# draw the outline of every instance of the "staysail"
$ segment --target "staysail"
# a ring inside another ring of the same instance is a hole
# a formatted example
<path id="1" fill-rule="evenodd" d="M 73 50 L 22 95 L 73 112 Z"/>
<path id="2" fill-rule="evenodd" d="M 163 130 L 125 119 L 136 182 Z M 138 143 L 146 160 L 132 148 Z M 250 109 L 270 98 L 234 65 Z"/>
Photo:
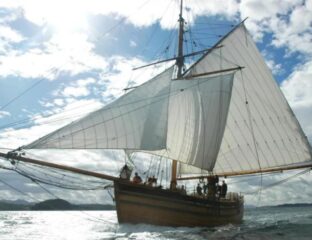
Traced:
<path id="1" fill-rule="evenodd" d="M 241 71 L 236 73 L 234 79 L 232 95 L 227 121 L 220 149 L 214 169 L 214 173 L 222 175 L 222 173 L 246 173 L 246 172 L 285 166 L 298 166 L 312 164 L 312 160 L 310 146 L 296 118 L 258 50 L 244 24 L 240 24 L 235 30 L 218 43 L 224 47 L 213 50 L 192 66 L 188 75 L 192 76 L 197 74 L 236 67 L 244 67 Z"/>
<path id="2" fill-rule="evenodd" d="M 24 147 L 26 149 L 134 149 L 157 150 L 166 148 L 168 106 L 170 91 L 170 86 L 173 70 L 173 66 L 125 95 L 110 104 L 62 128 L 51 133 Z"/>

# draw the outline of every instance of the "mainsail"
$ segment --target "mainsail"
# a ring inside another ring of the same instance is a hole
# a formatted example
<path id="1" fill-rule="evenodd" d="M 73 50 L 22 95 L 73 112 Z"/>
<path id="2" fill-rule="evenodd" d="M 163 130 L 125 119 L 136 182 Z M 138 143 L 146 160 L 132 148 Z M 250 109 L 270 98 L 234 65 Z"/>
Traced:
<path id="1" fill-rule="evenodd" d="M 285 166 L 298 166 L 312 163 L 309 145 L 298 122 L 260 54 L 243 24 L 241 24 L 215 45 L 223 47 L 214 48 L 193 65 L 187 73 L 186 78 L 172 79 L 173 66 L 105 107 L 42 138 L 24 147 L 29 149 L 122 149 L 129 152 L 138 151 L 164 156 L 197 168 L 212 171 L 216 174 L 229 173 L 241 173 Z M 237 72 L 215 74 L 210 77 L 205 76 L 195 77 L 211 72 L 219 72 L 223 69 L 234 69 L 238 67 L 243 69 Z"/>
<path id="2" fill-rule="evenodd" d="M 312 161 L 310 146 L 296 118 L 258 50 L 244 24 L 240 24 L 235 30 L 230 33 L 218 43 L 222 48 L 213 50 L 192 66 L 188 75 L 196 75 L 201 73 L 236 67 L 245 67 L 240 71 L 235 74 L 231 101 L 226 125 L 220 149 L 214 169 L 214 174 L 231 173 L 248 173 L 248 171 L 254 171 L 289 166 L 294 166 L 311 165 Z"/>

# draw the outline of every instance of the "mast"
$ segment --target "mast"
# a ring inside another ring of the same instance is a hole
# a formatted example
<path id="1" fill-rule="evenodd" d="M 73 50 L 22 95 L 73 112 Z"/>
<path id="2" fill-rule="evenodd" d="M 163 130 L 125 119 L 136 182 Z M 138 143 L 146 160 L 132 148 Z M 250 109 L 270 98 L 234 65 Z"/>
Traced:
<path id="1" fill-rule="evenodd" d="M 178 23 L 179 21 L 178 44 L 178 51 L 176 63 L 177 67 L 177 78 L 180 78 L 182 75 L 182 70 L 184 65 L 183 48 L 183 42 L 184 26 L 185 20 L 184 22 L 183 13 L 183 0 L 181 0 L 180 3 L 180 11 L 179 18 Z"/>
<path id="2" fill-rule="evenodd" d="M 183 16 L 183 0 L 181 0 L 180 3 L 180 9 L 179 18 L 178 23 L 179 21 L 178 40 L 178 52 L 176 61 L 177 69 L 177 78 L 181 78 L 182 76 L 182 70 L 184 65 L 183 46 L 184 22 L 185 23 Z M 177 184 L 177 160 L 173 160 L 172 163 L 171 179 L 171 183 L 170 187 L 171 189 L 175 189 Z"/>

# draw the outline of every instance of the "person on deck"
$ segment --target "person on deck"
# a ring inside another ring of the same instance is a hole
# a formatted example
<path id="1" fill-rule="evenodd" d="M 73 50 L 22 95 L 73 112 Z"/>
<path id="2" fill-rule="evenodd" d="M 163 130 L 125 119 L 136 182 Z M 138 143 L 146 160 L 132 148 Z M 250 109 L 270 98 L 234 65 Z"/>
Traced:
<path id="1" fill-rule="evenodd" d="M 227 191 L 227 185 L 223 179 L 222 183 L 221 188 L 220 198 L 221 197 L 225 198 Z"/>
<path id="2" fill-rule="evenodd" d="M 148 177 L 147 184 L 149 186 L 156 186 L 157 184 L 157 177 L 156 179 L 154 175 L 153 177 Z"/>
<path id="3" fill-rule="evenodd" d="M 217 189 L 216 188 L 216 177 L 214 176 L 209 176 L 207 177 L 208 185 L 208 196 L 209 198 L 213 198 L 213 200 L 216 196 Z"/>
<path id="4" fill-rule="evenodd" d="M 120 178 L 126 180 L 130 180 L 131 175 L 132 171 L 132 169 L 131 169 L 125 164 L 121 170 L 120 173 Z"/>
<path id="5" fill-rule="evenodd" d="M 203 189 L 205 196 L 208 192 L 208 181 L 206 185 L 206 183 L 204 183 Z"/>
<path id="6" fill-rule="evenodd" d="M 221 194 L 221 185 L 219 184 L 218 183 L 216 188 L 217 190 L 217 196 L 219 196 L 220 198 Z"/>
<path id="7" fill-rule="evenodd" d="M 185 195 L 187 194 L 186 189 L 184 185 L 182 185 L 181 188 L 181 192 L 184 196 Z"/>
<path id="8" fill-rule="evenodd" d="M 198 182 L 197 189 L 196 187 L 197 194 L 201 196 L 202 194 L 202 188 Z"/>
<path id="9" fill-rule="evenodd" d="M 136 171 L 134 178 L 133 176 L 133 183 L 139 184 L 142 183 L 142 179 L 138 174 Z"/>

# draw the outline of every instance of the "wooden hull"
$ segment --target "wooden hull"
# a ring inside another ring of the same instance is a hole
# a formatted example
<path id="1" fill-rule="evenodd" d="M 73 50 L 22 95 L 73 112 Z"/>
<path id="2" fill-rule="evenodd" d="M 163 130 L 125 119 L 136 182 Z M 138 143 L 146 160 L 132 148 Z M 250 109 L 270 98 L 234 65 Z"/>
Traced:
<path id="1" fill-rule="evenodd" d="M 143 223 L 155 225 L 170 226 L 186 226 L 190 227 L 207 226 L 217 226 L 231 223 L 233 224 L 237 224 L 241 223 L 243 216 L 243 197 L 238 197 L 237 199 L 211 200 L 191 196 L 187 196 L 179 193 L 138 184 L 134 184 L 127 181 L 115 181 L 114 184 L 117 214 L 119 223 L 130 223 L 132 224 Z"/>

